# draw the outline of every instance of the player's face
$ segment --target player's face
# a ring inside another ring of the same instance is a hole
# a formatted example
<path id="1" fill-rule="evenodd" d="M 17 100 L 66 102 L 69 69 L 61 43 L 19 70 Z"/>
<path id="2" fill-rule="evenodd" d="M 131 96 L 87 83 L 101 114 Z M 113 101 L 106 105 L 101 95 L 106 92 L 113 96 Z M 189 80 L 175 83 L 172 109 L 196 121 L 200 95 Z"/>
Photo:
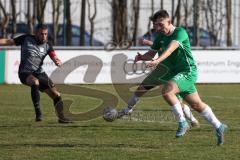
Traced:
<path id="1" fill-rule="evenodd" d="M 162 18 L 161 18 L 157 19 L 157 20 L 153 22 L 153 28 L 158 32 L 160 32 L 164 34 L 164 35 L 168 35 L 170 33 L 171 27 L 171 23 L 169 18 L 164 18 L 166 19 Z"/>
<path id="2" fill-rule="evenodd" d="M 39 29 L 37 33 L 37 38 L 40 43 L 46 43 L 48 40 L 48 29 Z"/>

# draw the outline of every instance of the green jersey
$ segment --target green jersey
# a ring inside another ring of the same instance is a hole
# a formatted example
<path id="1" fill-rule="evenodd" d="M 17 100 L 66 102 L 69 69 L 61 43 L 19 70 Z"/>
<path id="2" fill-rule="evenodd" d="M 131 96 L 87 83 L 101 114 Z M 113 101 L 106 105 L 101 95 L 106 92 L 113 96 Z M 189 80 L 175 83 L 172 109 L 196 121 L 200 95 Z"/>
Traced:
<path id="1" fill-rule="evenodd" d="M 153 46 L 152 44 L 151 49 L 157 51 L 159 56 L 163 53 L 163 52 L 168 46 L 172 41 L 176 41 L 179 43 L 179 47 L 168 57 L 161 63 L 165 65 L 171 70 L 171 71 L 176 73 L 184 71 L 196 72 L 196 64 L 194 59 L 193 58 L 191 51 L 189 39 L 187 33 L 184 29 L 180 27 L 176 27 L 171 35 L 164 35 L 161 33 L 160 32 L 154 41 Z"/>

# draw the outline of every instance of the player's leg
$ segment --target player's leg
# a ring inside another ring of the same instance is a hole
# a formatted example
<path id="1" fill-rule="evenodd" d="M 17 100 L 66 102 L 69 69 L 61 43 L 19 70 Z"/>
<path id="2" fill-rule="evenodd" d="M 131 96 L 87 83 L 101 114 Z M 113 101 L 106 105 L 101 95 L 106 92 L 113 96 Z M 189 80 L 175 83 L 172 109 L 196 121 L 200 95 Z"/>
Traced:
<path id="1" fill-rule="evenodd" d="M 58 117 L 58 122 L 61 123 L 70 123 L 70 120 L 66 118 L 65 119 L 64 112 L 64 107 L 62 99 L 60 94 L 57 90 L 56 87 L 52 87 L 54 88 L 49 88 L 44 90 L 44 91 L 48 96 L 52 98 L 53 102 L 56 112 L 56 113 Z"/>
<path id="2" fill-rule="evenodd" d="M 59 119 L 59 123 L 69 123 L 70 121 L 66 118 L 65 117 L 63 111 L 63 102 L 60 94 L 57 90 L 54 84 L 50 78 L 48 77 L 46 73 L 42 73 L 38 75 L 39 83 L 39 87 L 40 91 L 44 91 L 53 101 L 54 106 L 58 117 Z"/>
<path id="3" fill-rule="evenodd" d="M 185 134 L 189 127 L 184 115 L 181 104 L 176 95 L 176 93 L 179 93 L 180 91 L 180 90 L 177 85 L 174 81 L 168 81 L 164 86 L 162 92 L 163 97 L 168 104 L 172 107 L 172 110 L 175 116 L 175 118 L 178 122 L 178 128 L 176 134 L 176 136 L 177 138 L 183 136 Z"/>
<path id="4" fill-rule="evenodd" d="M 195 117 L 190 109 L 190 107 L 186 104 L 182 102 L 183 103 L 181 103 L 184 114 L 187 120 L 189 121 L 192 128 L 199 128 L 200 126 L 199 122 Z"/>
<path id="5" fill-rule="evenodd" d="M 37 121 L 41 121 L 42 119 L 42 115 L 40 105 L 40 99 L 39 86 L 39 82 L 38 78 L 31 74 L 30 75 L 28 74 L 20 74 L 19 77 L 22 83 L 23 83 L 31 87 L 31 97 L 35 111 L 35 117 L 36 115 L 35 120 Z"/>
<path id="6" fill-rule="evenodd" d="M 176 94 L 176 95 L 180 102 L 182 107 L 185 118 L 190 122 L 191 126 L 191 127 L 196 128 L 200 127 L 198 120 L 196 119 L 191 111 L 189 106 L 183 102 L 183 97 L 181 93 L 180 93 Z"/>
<path id="7" fill-rule="evenodd" d="M 185 95 L 185 100 L 190 106 L 201 114 L 216 130 L 217 143 L 218 145 L 222 145 L 224 142 L 224 132 L 227 127 L 222 123 L 221 123 L 215 115 L 212 110 L 206 103 L 202 102 L 198 93 L 199 92 L 195 92 L 195 93 L 190 94 L 186 96 Z"/>
<path id="8" fill-rule="evenodd" d="M 118 112 L 118 117 L 116 118 L 121 118 L 125 115 L 130 115 L 132 113 L 133 109 L 133 108 L 137 103 L 138 102 L 140 97 L 141 97 L 149 90 L 155 86 L 146 86 L 142 84 L 138 86 L 138 87 L 132 96 L 129 100 L 126 107 L 122 109 L 122 110 Z"/>
<path id="9" fill-rule="evenodd" d="M 135 105 L 136 105 L 139 100 L 139 98 L 143 96 L 147 91 L 153 88 L 163 82 L 161 81 L 163 80 L 159 79 L 159 75 L 161 75 L 162 70 L 156 68 L 156 69 L 151 72 L 143 81 L 138 87 L 132 96 L 129 100 L 126 107 L 120 111 L 118 113 L 118 118 L 122 118 L 124 115 L 128 115 L 132 113 L 132 110 Z"/>
<path id="10" fill-rule="evenodd" d="M 196 82 L 197 76 L 196 72 L 181 72 L 176 74 L 171 78 L 171 79 L 168 84 L 166 91 L 162 91 L 167 93 L 165 97 L 165 99 L 172 107 L 173 112 L 175 115 L 179 123 L 178 129 L 176 135 L 176 137 L 179 137 L 185 134 L 185 133 L 189 127 L 186 121 L 183 113 L 182 108 L 180 109 L 181 104 L 180 103 L 178 100 L 177 102 L 174 94 L 178 93 L 183 97 L 190 93 L 194 93 L 196 90 L 195 86 L 194 88 L 194 83 Z M 173 97 L 172 99 L 170 98 Z M 178 117 L 179 114 L 179 119 Z"/>

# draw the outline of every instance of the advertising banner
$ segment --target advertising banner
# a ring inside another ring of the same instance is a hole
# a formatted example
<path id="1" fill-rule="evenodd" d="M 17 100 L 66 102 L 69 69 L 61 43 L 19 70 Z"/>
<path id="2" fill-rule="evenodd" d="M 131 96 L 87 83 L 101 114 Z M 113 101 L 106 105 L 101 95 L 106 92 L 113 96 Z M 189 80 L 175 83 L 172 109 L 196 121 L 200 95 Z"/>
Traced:
<path id="1" fill-rule="evenodd" d="M 133 60 L 137 52 L 143 53 L 147 50 L 117 50 L 113 51 L 97 50 L 57 50 L 56 52 L 63 63 L 62 67 L 57 68 L 48 56 L 46 58 L 44 62 L 43 68 L 47 74 L 51 77 L 54 82 L 58 84 L 90 84 L 94 83 L 98 84 L 115 83 L 140 83 L 152 70 L 146 68 L 146 62 L 140 62 L 134 65 Z M 231 50 L 194 50 L 193 53 L 195 59 L 198 67 L 198 83 L 240 83 L 240 56 L 239 51 Z M 6 83 L 14 83 L 19 84 L 18 74 L 17 74 L 20 61 L 20 50 L 8 50 L 6 54 L 5 79 Z"/>

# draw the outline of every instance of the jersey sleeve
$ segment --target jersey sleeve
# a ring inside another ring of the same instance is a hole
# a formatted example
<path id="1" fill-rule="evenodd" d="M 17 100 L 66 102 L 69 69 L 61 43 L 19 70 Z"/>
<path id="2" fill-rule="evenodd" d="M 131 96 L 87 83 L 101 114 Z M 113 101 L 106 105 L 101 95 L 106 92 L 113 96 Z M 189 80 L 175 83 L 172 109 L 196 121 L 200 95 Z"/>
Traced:
<path id="1" fill-rule="evenodd" d="M 52 43 L 48 42 L 47 45 L 48 43 L 48 48 L 47 52 L 48 54 L 52 52 L 54 52 L 53 46 Z"/>
<path id="2" fill-rule="evenodd" d="M 48 45 L 47 54 L 48 54 L 50 58 L 55 58 L 57 56 L 55 52 L 51 43 L 49 42 L 46 44 Z"/>
<path id="3" fill-rule="evenodd" d="M 23 35 L 13 38 L 15 45 L 17 46 L 21 45 L 24 41 L 27 35 Z"/>
<path id="4" fill-rule="evenodd" d="M 183 42 L 187 40 L 188 40 L 188 35 L 186 31 L 184 30 L 186 29 L 180 28 L 175 34 L 173 38 L 173 41 L 177 41 L 182 48 L 183 48 Z"/>
<path id="5" fill-rule="evenodd" d="M 150 46 L 151 50 L 152 50 L 156 52 L 161 48 L 160 44 L 161 46 L 160 39 L 161 41 L 161 37 L 159 34 L 154 41 L 151 47 Z"/>

